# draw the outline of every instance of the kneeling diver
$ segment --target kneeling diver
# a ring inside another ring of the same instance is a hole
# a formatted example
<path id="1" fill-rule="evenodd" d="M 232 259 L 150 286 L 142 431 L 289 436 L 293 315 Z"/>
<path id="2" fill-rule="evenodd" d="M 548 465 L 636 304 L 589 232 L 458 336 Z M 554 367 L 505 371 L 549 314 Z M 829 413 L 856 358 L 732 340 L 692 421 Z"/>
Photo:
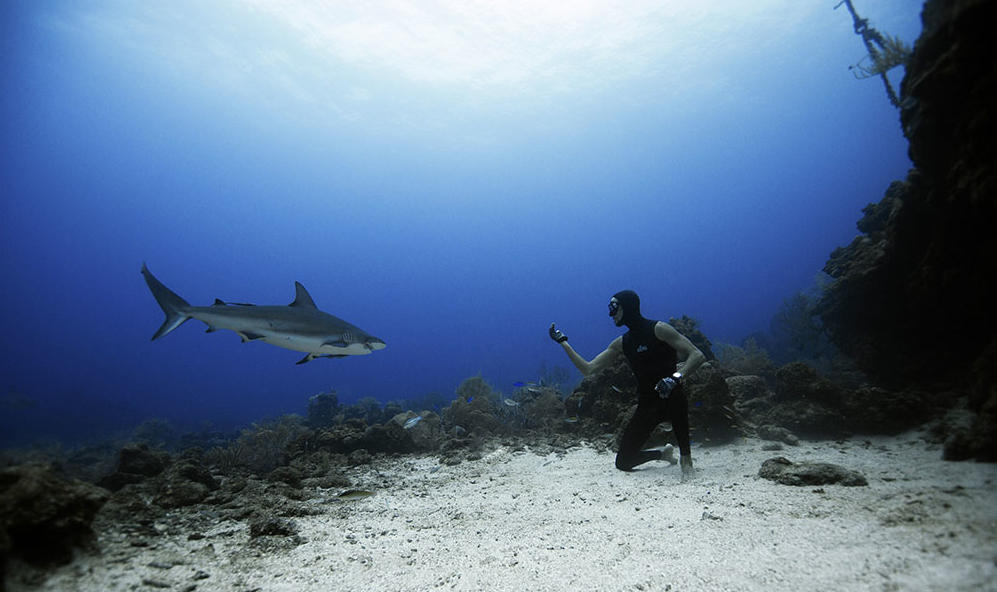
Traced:
<path id="1" fill-rule="evenodd" d="M 641 313 L 638 295 L 629 289 L 614 294 L 609 303 L 609 313 L 617 326 L 626 326 L 629 331 L 613 340 L 606 349 L 590 361 L 585 360 L 568 343 L 567 337 L 551 323 L 549 330 L 550 337 L 561 345 L 574 365 L 586 376 L 610 366 L 623 354 L 637 379 L 638 403 L 637 410 L 625 428 L 616 459 L 616 468 L 626 471 L 651 460 L 668 460 L 674 464 L 673 448 L 642 450 L 641 448 L 657 425 L 667 421 L 671 421 L 680 451 L 680 459 L 683 478 L 690 476 L 693 470 L 690 443 L 687 398 L 682 385 L 682 379 L 696 370 L 706 359 L 702 352 L 668 323 L 644 318 Z"/>

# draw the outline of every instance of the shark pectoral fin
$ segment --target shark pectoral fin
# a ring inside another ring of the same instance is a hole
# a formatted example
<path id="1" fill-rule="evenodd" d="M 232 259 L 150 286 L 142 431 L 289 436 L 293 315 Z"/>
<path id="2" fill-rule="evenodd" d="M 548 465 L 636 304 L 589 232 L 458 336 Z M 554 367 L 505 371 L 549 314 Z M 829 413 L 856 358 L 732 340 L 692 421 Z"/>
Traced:
<path id="1" fill-rule="evenodd" d="M 349 356 L 345 354 L 318 354 L 310 353 L 296 363 L 298 365 L 303 364 L 316 358 L 327 358 L 331 359 L 344 358 Z"/>
<path id="2" fill-rule="evenodd" d="M 241 339 L 242 339 L 242 343 L 246 343 L 252 341 L 263 339 L 265 336 L 261 335 L 248 332 L 237 332 Z"/>
<path id="3" fill-rule="evenodd" d="M 323 342 L 322 346 L 342 347 L 348 347 L 350 344 L 343 340 L 338 340 L 334 341 L 329 341 Z"/>

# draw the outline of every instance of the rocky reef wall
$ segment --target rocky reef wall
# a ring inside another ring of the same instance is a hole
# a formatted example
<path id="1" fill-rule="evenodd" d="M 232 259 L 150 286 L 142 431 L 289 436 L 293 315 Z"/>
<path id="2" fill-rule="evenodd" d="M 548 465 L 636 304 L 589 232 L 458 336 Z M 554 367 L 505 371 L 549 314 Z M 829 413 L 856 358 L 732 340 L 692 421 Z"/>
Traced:
<path id="1" fill-rule="evenodd" d="M 892 183 L 881 202 L 867 206 L 857 228 L 863 233 L 848 246 L 834 250 L 824 270 L 835 279 L 820 302 L 820 315 L 834 343 L 851 356 L 874 381 L 889 388 L 927 390 L 953 400 L 965 399 L 976 418 L 967 433 L 957 435 L 945 452 L 949 457 L 997 460 L 997 320 L 991 283 L 997 275 L 997 153 L 997 47 L 992 38 L 997 19 L 997 2 L 982 0 L 928 0 L 922 10 L 923 32 L 914 47 L 901 88 L 901 123 L 909 143 L 909 155 L 915 166 L 905 180 Z"/>

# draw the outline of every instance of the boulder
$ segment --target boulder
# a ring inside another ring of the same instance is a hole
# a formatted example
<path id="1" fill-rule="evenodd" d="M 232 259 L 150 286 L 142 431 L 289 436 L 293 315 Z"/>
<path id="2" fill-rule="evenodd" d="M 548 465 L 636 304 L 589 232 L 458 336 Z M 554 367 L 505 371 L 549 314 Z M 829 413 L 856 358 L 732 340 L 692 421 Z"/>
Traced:
<path id="1" fill-rule="evenodd" d="M 785 485 L 798 486 L 811 486 L 816 485 L 839 484 L 845 486 L 863 486 L 868 485 L 866 478 L 859 472 L 850 470 L 834 464 L 815 462 L 806 462 L 794 463 L 783 457 L 776 457 L 765 461 L 759 472 L 760 477 Z"/>

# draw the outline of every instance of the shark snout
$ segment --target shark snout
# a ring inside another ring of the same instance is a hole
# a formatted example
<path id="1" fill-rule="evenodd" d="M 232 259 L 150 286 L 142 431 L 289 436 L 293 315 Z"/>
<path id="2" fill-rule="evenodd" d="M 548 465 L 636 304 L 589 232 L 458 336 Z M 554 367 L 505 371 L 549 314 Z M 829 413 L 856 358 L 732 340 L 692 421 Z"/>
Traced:
<path id="1" fill-rule="evenodd" d="M 371 351 L 375 351 L 380 350 L 385 348 L 387 346 L 383 340 L 376 338 L 372 337 L 364 343 L 364 346 Z"/>

